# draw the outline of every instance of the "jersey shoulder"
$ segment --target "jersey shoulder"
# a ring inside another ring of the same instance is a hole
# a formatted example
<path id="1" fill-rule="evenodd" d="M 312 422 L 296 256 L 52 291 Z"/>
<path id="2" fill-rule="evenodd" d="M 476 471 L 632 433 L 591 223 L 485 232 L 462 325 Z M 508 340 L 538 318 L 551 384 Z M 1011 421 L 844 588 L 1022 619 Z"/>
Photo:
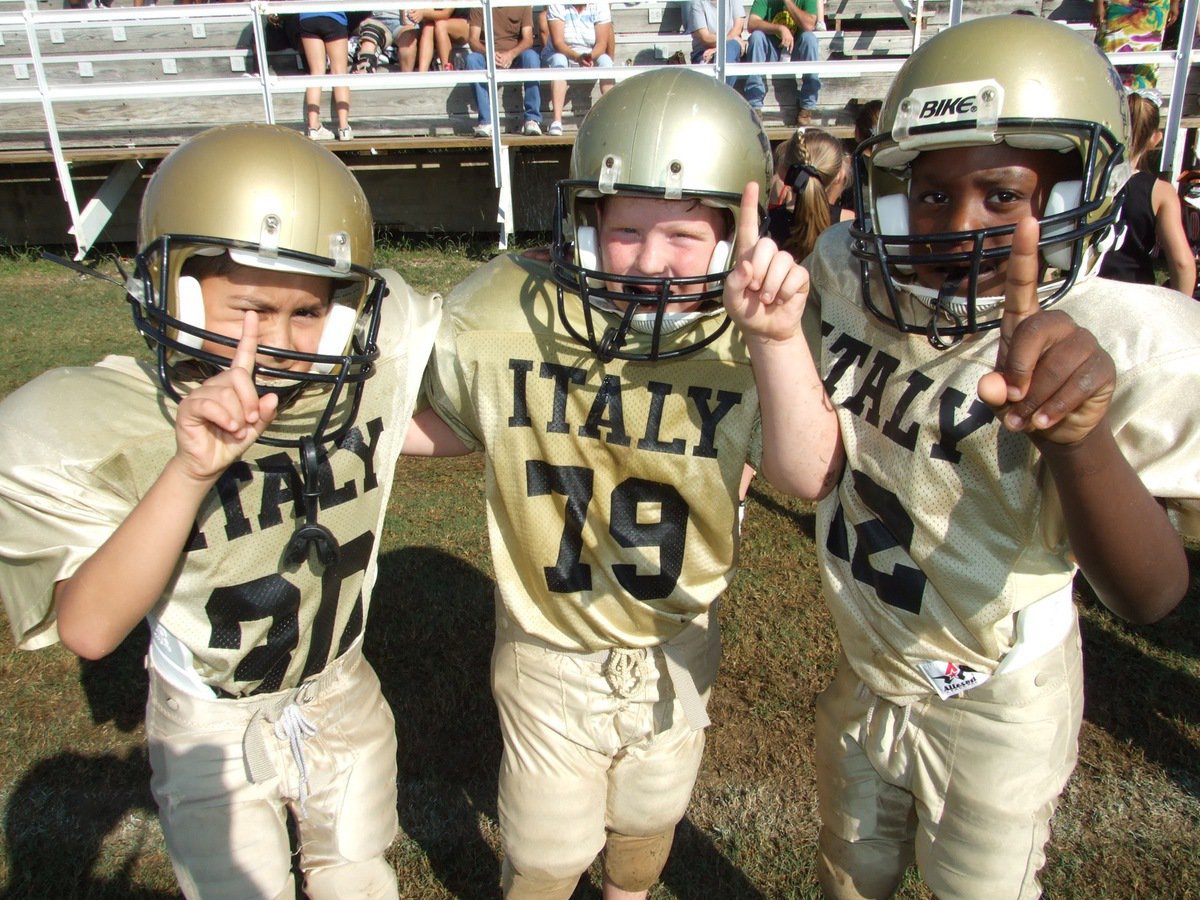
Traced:
<path id="1" fill-rule="evenodd" d="M 120 445 L 143 440 L 160 431 L 173 429 L 172 404 L 161 392 L 148 365 L 129 358 L 112 356 L 93 366 L 62 368 L 47 371 L 0 401 L 0 430 L 10 438 L 23 433 L 22 446 L 29 447 L 30 442 L 47 451 L 56 451 L 74 459 L 101 458 Z M 15 459 L 8 455 L 5 465 Z"/>
<path id="2" fill-rule="evenodd" d="M 552 327 L 557 308 L 556 287 L 547 264 L 512 253 L 500 255 L 477 269 L 449 292 L 445 299 L 445 315 L 447 322 L 456 332 L 477 331 L 526 332 Z"/>

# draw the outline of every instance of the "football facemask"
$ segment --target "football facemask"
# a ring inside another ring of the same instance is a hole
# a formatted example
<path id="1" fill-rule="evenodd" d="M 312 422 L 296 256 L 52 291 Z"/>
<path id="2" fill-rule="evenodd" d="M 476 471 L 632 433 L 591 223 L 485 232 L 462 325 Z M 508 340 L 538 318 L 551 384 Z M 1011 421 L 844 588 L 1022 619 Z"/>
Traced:
<path id="1" fill-rule="evenodd" d="M 697 351 L 716 340 L 730 325 L 720 299 L 731 264 L 731 244 L 736 230 L 742 192 L 749 181 L 758 181 L 760 234 L 765 227 L 767 187 L 771 172 L 771 148 L 761 125 L 743 98 L 722 82 L 698 71 L 664 69 L 635 76 L 619 83 L 599 100 L 581 125 L 571 156 L 569 178 L 557 184 L 551 260 L 560 318 L 566 332 L 605 361 L 615 359 L 650 361 L 673 358 Z M 716 246 L 705 273 L 684 277 L 650 277 L 605 271 L 597 238 L 597 209 L 603 197 L 625 196 L 664 200 L 689 200 L 726 211 L 733 227 Z"/>
<path id="2" fill-rule="evenodd" d="M 879 134 L 856 148 L 856 219 L 851 228 L 853 253 L 860 261 L 864 299 L 872 314 L 901 331 L 925 335 L 935 347 L 949 347 L 968 334 L 999 326 L 1003 295 L 980 295 L 980 282 L 1008 260 L 1015 224 L 962 232 L 913 235 L 909 226 L 907 188 L 911 162 L 922 152 L 1005 143 L 1017 149 L 1059 152 L 1078 160 L 1078 176 L 1051 186 L 1040 219 L 1040 250 L 1045 278 L 1037 290 L 1041 306 L 1049 306 L 1063 296 L 1080 277 L 1097 271 L 1101 256 L 1113 243 L 1122 187 L 1130 172 L 1124 153 L 1128 124 L 1125 102 L 1113 69 L 1090 42 L 1061 25 L 1034 17 L 1000 16 L 972 20 L 941 32 L 911 56 L 899 73 L 881 112 Z M 945 282 L 937 288 L 917 282 L 913 266 L 936 267 L 945 271 Z"/>
<path id="3" fill-rule="evenodd" d="M 362 385 L 373 371 L 384 281 L 373 269 L 373 224 L 366 198 L 353 175 L 331 152 L 292 130 L 274 126 L 244 125 L 211 129 L 182 144 L 163 161 L 147 186 L 139 219 L 139 248 L 135 273 L 128 286 L 135 322 L 155 353 L 162 389 L 176 401 L 195 384 L 229 366 L 227 355 L 205 349 L 205 344 L 229 348 L 230 356 L 238 341 L 207 330 L 200 283 L 184 271 L 189 260 L 226 255 L 235 264 L 271 271 L 306 274 L 331 279 L 331 300 L 316 353 L 261 346 L 259 355 L 307 364 L 286 370 L 256 364 L 255 376 L 260 392 L 277 392 L 283 408 L 308 389 L 327 392 L 325 407 L 306 434 L 319 444 L 340 439 L 354 421 Z M 274 425 L 259 440 L 272 446 L 299 446 L 301 439 Z"/>

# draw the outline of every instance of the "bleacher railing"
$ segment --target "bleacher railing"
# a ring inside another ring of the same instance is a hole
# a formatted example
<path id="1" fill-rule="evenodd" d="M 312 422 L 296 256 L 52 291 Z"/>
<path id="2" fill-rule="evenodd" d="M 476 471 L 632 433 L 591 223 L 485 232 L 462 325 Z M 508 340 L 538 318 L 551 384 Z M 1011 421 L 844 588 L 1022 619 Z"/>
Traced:
<path id="1" fill-rule="evenodd" d="M 274 15 L 329 11 L 366 12 L 378 7 L 369 0 L 275 0 L 171 6 L 115 7 L 91 9 L 41 9 L 36 0 L 0 0 L 0 62 L 12 67 L 17 80 L 29 80 L 29 86 L 0 88 L 0 105 L 24 105 L 40 108 L 47 140 L 70 220 L 78 258 L 83 258 L 99 236 L 120 197 L 136 177 L 141 166 L 121 165 L 84 209 L 80 208 L 57 116 L 63 104 L 159 98 L 212 97 L 261 97 L 261 122 L 276 123 L 276 98 L 300 94 L 310 87 L 351 86 L 355 92 L 392 91 L 486 83 L 491 98 L 491 167 L 500 198 L 497 214 L 502 247 L 512 229 L 511 167 L 509 150 L 499 123 L 503 112 L 496 93 L 500 85 L 530 81 L 622 79 L 654 66 L 520 70 L 498 70 L 489 54 L 486 69 L 355 75 L 273 75 L 267 49 L 267 20 Z M 62 44 L 66 30 L 104 29 L 116 43 L 128 42 L 130 59 L 160 59 L 164 69 L 186 54 L 230 56 L 231 73 L 240 77 L 188 78 L 154 81 L 91 83 L 85 77 L 65 84 L 48 75 L 51 66 L 74 65 L 84 74 L 94 62 L 115 57 L 115 53 L 52 55 L 55 44 Z M 229 50 L 193 51 L 140 49 L 127 36 L 151 25 L 185 24 L 195 32 L 217 22 L 249 26 L 253 45 L 240 53 L 253 52 L 256 71 L 248 73 Z M 904 57 L 764 63 L 729 63 L 723 41 L 718 41 L 714 63 L 690 66 L 718 77 L 751 75 L 794 76 L 811 72 L 826 78 L 852 78 L 898 71 Z M 1181 113 L 1188 70 L 1194 59 L 1191 42 L 1183 39 L 1178 50 L 1137 53 L 1137 62 L 1173 68 L 1163 158 L 1174 178 L 1182 168 Z M 520 0 L 455 0 L 455 8 L 482 8 L 486 43 L 493 47 L 491 8 L 530 5 Z M 897 0 L 898 10 L 910 9 L 914 49 L 924 37 L 921 25 L 934 0 Z M 1200 0 L 1183 0 L 1181 35 L 1194 35 Z M 11 55 L 3 50 L 4 35 L 20 32 L 26 37 L 28 55 Z M 387 5 L 400 10 L 451 4 L 426 0 L 402 0 Z M 615 1 L 612 8 L 663 7 L 662 0 Z M 962 18 L 962 0 L 948 0 L 948 22 Z M 718 3 L 718 31 L 727 33 L 725 3 Z M 1129 55 L 1109 57 L 1128 64 Z"/>

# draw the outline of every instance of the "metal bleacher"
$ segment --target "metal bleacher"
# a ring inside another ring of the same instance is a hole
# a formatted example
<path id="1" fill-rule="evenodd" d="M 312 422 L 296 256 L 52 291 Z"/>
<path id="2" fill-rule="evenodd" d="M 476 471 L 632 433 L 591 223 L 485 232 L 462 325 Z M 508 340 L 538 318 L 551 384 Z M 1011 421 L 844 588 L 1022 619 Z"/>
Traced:
<path id="1" fill-rule="evenodd" d="M 97 8 L 60 8 L 65 0 L 0 0 L 0 244 L 74 243 L 80 259 L 100 239 L 129 240 L 141 186 L 158 159 L 192 134 L 223 122 L 266 121 L 300 128 L 303 90 L 320 84 L 327 104 L 334 84 L 352 87 L 351 117 L 356 139 L 331 145 L 365 183 L 379 223 L 409 231 L 496 231 L 502 244 L 512 232 L 546 230 L 549 215 L 544 188 L 562 172 L 576 127 L 598 95 L 595 70 L 555 70 L 553 77 L 570 80 L 563 137 L 526 137 L 514 133 L 521 107 L 519 82 L 530 79 L 529 71 L 401 73 L 384 68 L 370 75 L 310 76 L 272 21 L 281 13 L 371 9 L 370 0 L 282 0 L 133 7 L 128 0 Z M 1023 9 L 1088 30 L 1089 0 L 826 0 L 819 61 L 814 63 L 735 64 L 698 67 L 717 75 L 767 74 L 763 122 L 774 141 L 788 136 L 795 118 L 797 72 L 816 71 L 824 82 L 814 124 L 848 138 L 859 103 L 884 95 L 893 74 L 920 42 L 958 19 Z M 682 0 L 613 0 L 617 78 L 689 58 L 691 44 Z M 490 81 L 496 92 L 492 140 L 471 136 L 476 117 L 471 84 Z M 1160 85 L 1168 95 L 1186 72 L 1187 58 L 1166 52 L 1142 55 L 1160 67 Z M 518 0 L 459 0 L 455 6 L 523 6 Z M 1200 0 L 1184 0 L 1184 16 L 1194 16 Z M 429 6 L 431 0 L 404 0 L 391 7 Z M 549 69 L 534 76 L 549 81 Z"/>

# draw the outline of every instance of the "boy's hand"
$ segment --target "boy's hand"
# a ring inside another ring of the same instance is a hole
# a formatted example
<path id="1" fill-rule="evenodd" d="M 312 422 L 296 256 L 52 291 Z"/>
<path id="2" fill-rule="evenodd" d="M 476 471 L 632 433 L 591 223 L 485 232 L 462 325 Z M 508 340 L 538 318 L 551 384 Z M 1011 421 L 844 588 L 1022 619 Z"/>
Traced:
<path id="1" fill-rule="evenodd" d="M 979 379 L 977 392 L 1011 431 L 1024 431 L 1032 437 L 1060 444 L 1072 444 L 1087 436 L 1106 414 L 1115 386 L 1115 366 L 1110 356 L 1101 348 L 1093 334 L 1075 323 L 1066 312 L 1040 309 L 1037 296 L 1039 261 L 1037 246 L 1039 227 L 1036 220 L 1030 217 L 1017 224 L 1007 271 L 1006 294 L 995 370 Z"/>
<path id="2" fill-rule="evenodd" d="M 779 249 L 770 237 L 759 237 L 758 205 L 759 184 L 752 182 L 747 184 L 742 195 L 738 226 L 733 253 L 733 265 L 724 287 L 723 302 L 727 312 L 747 337 L 765 341 L 781 341 L 790 339 L 800 333 L 800 324 L 809 288 L 808 272 L 796 262 L 790 254 Z"/>
<path id="3" fill-rule="evenodd" d="M 183 463 L 185 471 L 198 481 L 214 480 L 252 445 L 276 417 L 278 398 L 275 394 L 258 395 L 253 376 L 258 340 L 258 313 L 247 311 L 244 318 L 243 332 L 228 369 L 208 379 L 180 402 L 176 422 L 177 458 Z"/>

